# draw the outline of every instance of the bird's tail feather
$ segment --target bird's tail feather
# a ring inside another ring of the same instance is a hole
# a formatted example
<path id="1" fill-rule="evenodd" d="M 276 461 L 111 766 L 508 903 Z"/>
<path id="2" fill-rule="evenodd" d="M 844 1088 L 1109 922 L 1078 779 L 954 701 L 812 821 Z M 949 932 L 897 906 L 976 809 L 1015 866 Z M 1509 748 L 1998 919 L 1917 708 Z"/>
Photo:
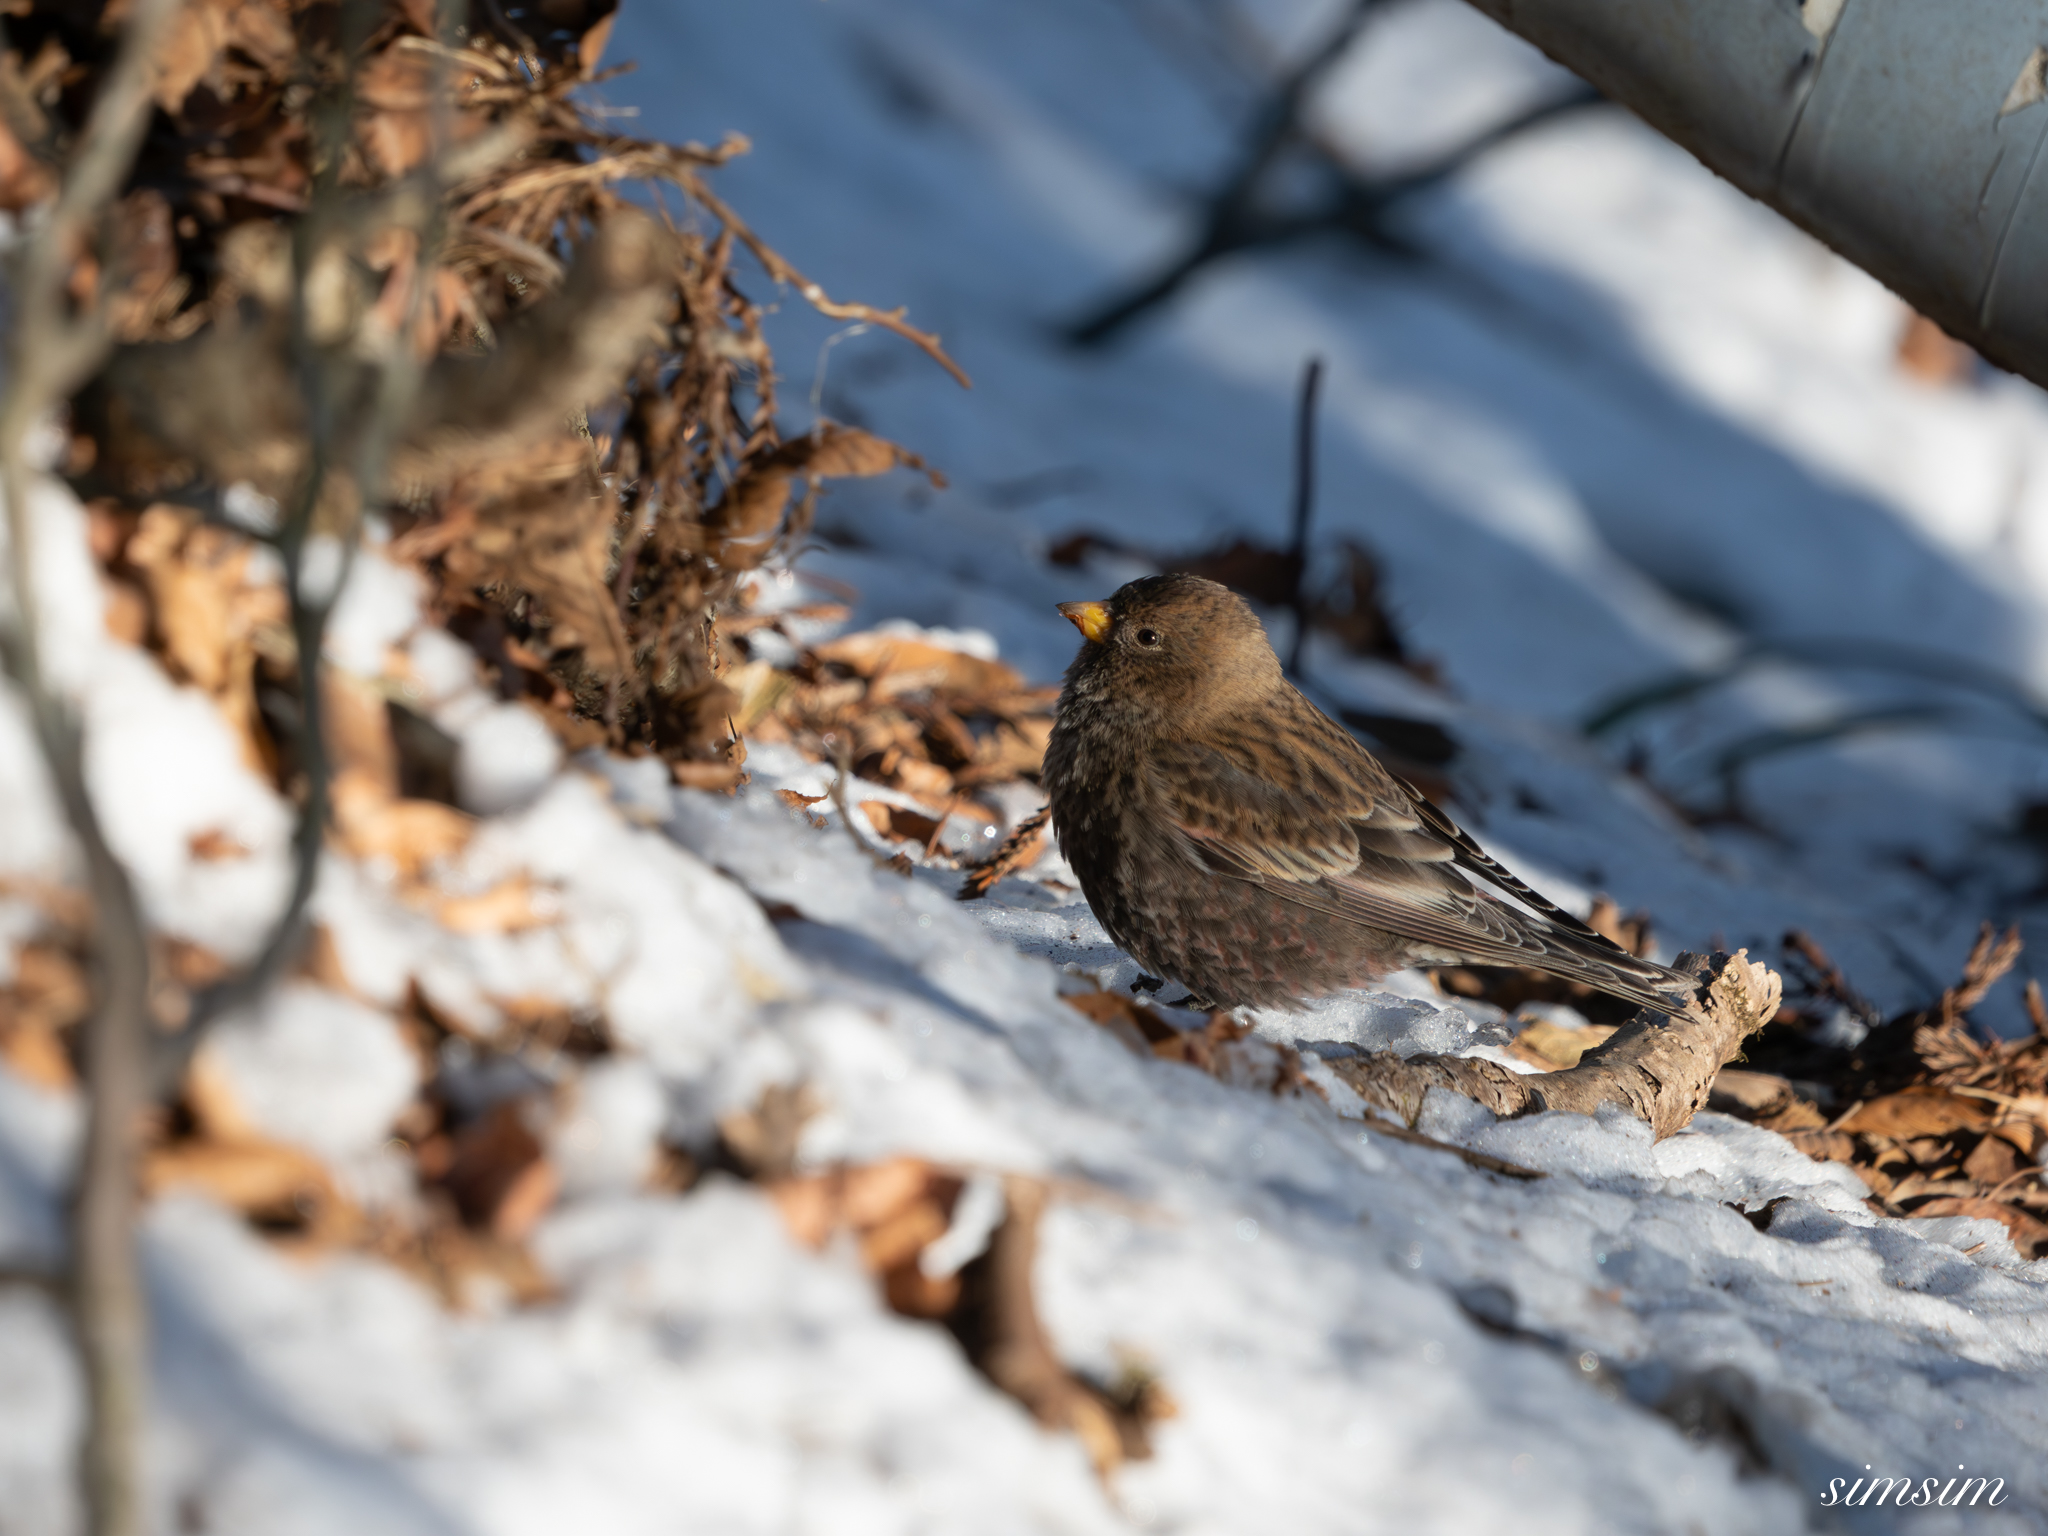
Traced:
<path id="1" fill-rule="evenodd" d="M 1694 980 L 1655 963 L 1627 955 L 1625 951 L 1596 936 L 1594 943 L 1539 919 L 1527 925 L 1535 945 L 1518 959 L 1518 963 L 1632 1002 L 1669 1017 L 1682 1017 L 1696 989 Z"/>

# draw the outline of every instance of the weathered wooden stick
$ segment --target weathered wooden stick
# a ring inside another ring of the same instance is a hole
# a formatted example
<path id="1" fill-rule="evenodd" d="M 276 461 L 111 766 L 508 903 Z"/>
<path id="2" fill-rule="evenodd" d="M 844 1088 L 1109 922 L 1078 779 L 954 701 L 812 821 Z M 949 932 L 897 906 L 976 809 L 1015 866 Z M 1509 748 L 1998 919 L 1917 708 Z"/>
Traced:
<path id="1" fill-rule="evenodd" d="M 1650 1125 L 1656 1140 L 1675 1134 L 1704 1106 L 1717 1071 L 1739 1053 L 1742 1043 L 1775 1015 L 1783 993 L 1780 977 L 1742 952 L 1680 955 L 1672 968 L 1698 977 L 1703 987 L 1683 1018 L 1667 1021 L 1644 1010 L 1601 1045 L 1587 1051 L 1577 1066 L 1556 1072 L 1523 1075 L 1488 1060 L 1425 1055 L 1403 1059 L 1387 1051 L 1329 1062 L 1332 1071 L 1371 1106 L 1413 1127 L 1428 1089 L 1436 1086 L 1472 1099 L 1505 1119 L 1554 1109 L 1590 1115 L 1601 1104 L 1618 1104 Z"/>

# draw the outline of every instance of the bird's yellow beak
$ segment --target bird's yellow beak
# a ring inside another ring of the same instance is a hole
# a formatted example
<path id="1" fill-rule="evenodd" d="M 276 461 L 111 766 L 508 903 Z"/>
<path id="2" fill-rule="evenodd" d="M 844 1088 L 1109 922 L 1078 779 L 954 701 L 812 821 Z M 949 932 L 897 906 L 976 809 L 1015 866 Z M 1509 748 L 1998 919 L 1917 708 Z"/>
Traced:
<path id="1" fill-rule="evenodd" d="M 1109 608 L 1105 603 L 1095 601 L 1058 604 L 1058 611 L 1076 626 L 1090 643 L 1103 643 L 1110 633 L 1113 622 Z"/>

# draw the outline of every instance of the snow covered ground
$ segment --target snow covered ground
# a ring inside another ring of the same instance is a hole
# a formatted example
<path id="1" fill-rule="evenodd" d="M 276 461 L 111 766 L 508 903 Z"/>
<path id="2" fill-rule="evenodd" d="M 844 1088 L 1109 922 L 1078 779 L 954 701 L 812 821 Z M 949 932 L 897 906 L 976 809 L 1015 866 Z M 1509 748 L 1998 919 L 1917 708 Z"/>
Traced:
<path id="1" fill-rule="evenodd" d="M 1657 1146 L 1636 1122 L 1548 1116 L 1498 1126 L 1464 1100 L 1431 1101 L 1422 1129 L 1549 1174 L 1516 1182 L 1369 1131 L 1322 1057 L 1350 1048 L 1489 1049 L 1485 1017 L 1395 988 L 1255 1024 L 1303 1056 L 1328 1098 L 1282 1097 L 1139 1056 L 1058 1000 L 1062 988 L 1132 979 L 1049 861 L 964 907 L 939 869 L 900 879 L 771 793 L 824 788 L 823 770 L 762 746 L 736 799 L 673 789 L 657 765 L 560 761 L 545 731 L 480 690 L 467 654 L 418 622 L 408 576 L 367 556 L 331 647 L 337 665 L 400 690 L 460 741 L 479 834 L 433 881 L 448 901 L 531 884 L 530 922 L 454 929 L 370 860 L 330 859 L 318 903 L 347 991 L 295 983 L 208 1048 L 257 1130 L 316 1150 L 371 1209 L 412 1199 L 384 1138 L 429 1064 L 461 1091 L 467 1062 L 411 1054 L 391 1014 L 409 985 L 485 1036 L 513 997 L 602 1010 L 623 1050 L 587 1068 L 540 1050 L 516 1064 L 554 1094 L 547 1141 L 564 1193 L 532 1241 L 559 1298 L 523 1308 L 483 1288 L 460 1313 L 371 1257 L 295 1260 L 196 1197 L 161 1198 L 145 1218 L 159 1383 L 150 1454 L 159 1529 L 226 1533 L 423 1532 L 1703 1532 L 2048 1531 L 2048 1263 L 2021 1263 L 1995 1224 L 1874 1218 L 1850 1174 L 1715 1114 Z M 2013 380 L 1929 387 L 1892 365 L 1903 314 L 1881 291 L 1611 108 L 1570 117 L 1501 150 L 1408 213 L 1431 262 L 1405 265 L 1328 241 L 1221 262 L 1102 351 L 1069 348 L 1058 327 L 1148 275 L 1180 246 L 1268 71 L 1332 23 L 1331 5 L 764 0 L 737 6 L 627 3 L 610 54 L 641 66 L 602 94 L 658 136 L 754 139 L 719 185 L 768 240 L 835 294 L 909 306 L 976 378 L 966 394 L 895 338 L 840 333 L 787 294 L 771 331 L 790 401 L 892 435 L 949 472 L 944 493 L 892 481 L 834 491 L 785 598 L 814 577 L 859 589 L 855 617 L 981 631 L 1035 680 L 1055 678 L 1074 643 L 1053 602 L 1104 595 L 1134 564 L 1051 565 L 1047 549 L 1077 531 L 1161 554 L 1284 537 L 1292 400 L 1304 357 L 1326 358 L 1318 547 L 1356 539 L 1384 563 L 1388 606 L 1445 689 L 1315 640 L 1307 672 L 1326 703 L 1435 719 L 1456 739 L 1455 806 L 1489 847 L 1559 898 L 1648 909 L 1665 948 L 1775 943 L 1801 925 L 1887 1010 L 1931 996 L 1987 916 L 2048 941 L 2031 901 L 2040 859 L 2012 828 L 2048 782 L 2044 739 L 2024 714 L 1944 683 L 1781 661 L 1631 724 L 1653 782 L 1687 805 L 1712 804 L 1716 750 L 1759 731 L 1902 702 L 1939 706 L 1942 729 L 1866 735 L 1760 760 L 1743 781 L 1756 827 L 1690 824 L 1620 768 L 1629 740 L 1588 740 L 1577 724 L 1621 690 L 1761 644 L 1903 641 L 2048 690 L 2048 408 Z M 1102 1379 L 1141 1359 L 1181 1409 L 1109 1483 L 973 1371 L 944 1330 L 891 1315 L 848 1244 L 805 1251 L 755 1189 L 715 1174 L 679 1198 L 645 1188 L 657 1141 L 703 1147 L 720 1115 L 798 1081 L 818 1095 L 799 1166 L 901 1154 L 1055 1181 L 1035 1282 L 1062 1358 Z M 281 885 L 288 820 L 208 703 L 102 632 L 80 514 L 55 487 L 38 502 L 52 644 L 90 710 L 94 782 L 159 925 L 230 956 L 248 952 Z M 1366 164 L 1400 165 L 1558 84 L 1549 66 L 1451 0 L 1390 8 L 1311 106 L 1318 129 Z M 65 1456 L 80 1400 L 55 1307 L 32 1286 L 0 1286 L 0 1534 L 54 1536 L 74 1520 Z M 51 1263 L 77 1104 L 0 1072 L 0 1267 Z M 59 878 L 66 858 L 18 710 L 0 710 L 0 875 Z M 1884 1511 L 1822 1505 L 1833 1479 L 2002 1477 L 2000 1509 Z M 194 838 L 218 829 L 247 856 L 203 861 Z M 26 903 L 0 893 L 0 935 L 26 931 Z M 1734 1209 L 1784 1197 L 1766 1233 Z M 2016 1022 L 2011 983 L 1984 1015 Z"/>

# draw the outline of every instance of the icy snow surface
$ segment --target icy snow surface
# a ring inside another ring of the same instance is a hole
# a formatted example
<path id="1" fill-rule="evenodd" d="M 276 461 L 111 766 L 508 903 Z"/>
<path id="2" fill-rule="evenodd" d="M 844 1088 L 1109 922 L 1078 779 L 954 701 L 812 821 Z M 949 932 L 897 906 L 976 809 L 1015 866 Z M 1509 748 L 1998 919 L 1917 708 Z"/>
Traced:
<path id="1" fill-rule="evenodd" d="M 210 1050 L 263 1130 L 326 1155 L 363 1201 L 397 1201 L 377 1141 L 419 1070 L 386 1014 L 411 984 L 481 1037 L 521 998 L 604 1012 L 624 1053 L 580 1073 L 560 1057 L 514 1064 L 557 1090 L 548 1139 L 565 1191 L 533 1243 L 560 1300 L 447 1314 L 415 1283 L 364 1257 L 299 1264 L 197 1198 L 160 1199 L 145 1221 L 158 1368 L 151 1469 L 156 1528 L 253 1536 L 377 1533 L 1527 1532 L 2048 1531 L 2048 1263 L 2021 1264 L 1996 1227 L 1872 1217 L 1852 1175 L 1715 1114 L 1656 1146 L 1634 1121 L 1549 1115 L 1501 1125 L 1463 1099 L 1432 1097 L 1422 1129 L 1550 1174 L 1516 1183 L 1372 1132 L 1322 1060 L 1355 1049 L 1494 1051 L 1504 1032 L 1490 1009 L 1442 1004 L 1413 978 L 1254 1026 L 1299 1048 L 1330 1099 L 1277 1099 L 1132 1053 L 1059 1001 L 1062 988 L 1134 980 L 1050 858 L 966 907 L 941 869 L 899 878 L 771 793 L 825 788 L 825 771 L 761 746 L 735 799 L 674 790 L 657 764 L 560 760 L 537 720 L 484 694 L 462 649 L 417 625 L 411 586 L 371 550 L 358 563 L 332 660 L 369 676 L 402 658 L 423 706 L 461 744 L 460 791 L 485 824 L 438 881 L 454 893 L 531 880 L 538 923 L 456 934 L 398 897 L 387 872 L 329 857 L 316 905 L 353 998 L 301 983 L 224 1029 Z M 1411 211 L 1435 262 L 1404 267 L 1324 244 L 1224 262 L 1103 352 L 1070 351 L 1055 329 L 1172 254 L 1257 94 L 1214 46 L 1223 6 L 760 0 L 731 5 L 627 3 L 610 48 L 641 68 L 602 92 L 651 134 L 755 141 L 719 184 L 768 239 L 837 295 L 910 306 L 976 377 L 965 394 L 895 338 L 842 334 L 785 294 L 773 330 L 788 397 L 906 441 L 953 477 L 938 496 L 895 482 L 835 491 L 782 602 L 815 577 L 858 589 L 856 625 L 906 620 L 1049 681 L 1074 644 L 1052 603 L 1103 594 L 1144 557 L 1283 535 L 1290 402 L 1304 355 L 1327 358 L 1319 540 L 1367 545 L 1410 645 L 1442 664 L 1445 691 L 1316 642 L 1308 671 L 1326 704 L 1435 719 L 1456 738 L 1455 803 L 1478 837 L 1560 899 L 1648 908 L 1667 947 L 1775 943 L 1803 925 L 1888 1009 L 1929 995 L 1987 914 L 2030 921 L 2037 862 L 2007 831 L 2044 775 L 2023 721 L 1978 704 L 1954 733 L 1872 736 L 1758 762 L 1743 782 L 1758 829 L 1687 825 L 1574 727 L 1617 691 L 1767 640 L 1905 639 L 2048 685 L 2048 411 L 2013 381 L 1931 390 L 1890 365 L 1900 312 L 1881 292 L 1617 112 L 1582 113 L 1505 148 Z M 702 1147 L 720 1114 L 801 1079 L 824 1101 L 799 1150 L 808 1164 L 902 1153 L 1058 1180 L 1035 1278 L 1062 1357 L 1103 1378 L 1142 1358 L 1182 1410 L 1110 1484 L 973 1372 L 944 1331 L 888 1314 L 850 1248 L 799 1249 L 757 1192 L 715 1175 L 680 1199 L 642 1190 L 659 1139 Z M 232 956 L 250 952 L 283 885 L 288 818 L 203 701 L 103 635 L 76 504 L 37 491 L 51 650 L 87 704 L 93 778 L 157 923 Z M 1312 106 L 1319 131 L 1371 165 L 1411 161 L 1557 84 L 1551 67 L 1450 0 L 1394 8 Z M 39 1289 L 0 1285 L 0 1533 L 57 1536 L 75 1520 L 67 1458 L 80 1403 L 58 1311 Z M 1634 726 L 1656 783 L 1707 804 L 1717 743 L 1912 694 L 1907 684 L 1788 663 Z M 0 1268 L 53 1264 L 79 1108 L 0 1073 Z M 0 875 L 62 879 L 69 857 L 17 705 L 0 699 Z M 1815 1503 L 1834 1477 L 1947 1476 L 1958 1463 L 2007 1483 L 1999 1511 L 1828 1511 Z M 1298 55 L 1335 7 L 1269 0 L 1245 8 L 1240 48 Z M 1046 549 L 1083 530 L 1139 552 L 1056 568 Z M 251 855 L 202 863 L 189 839 L 219 827 Z M 449 1091 L 491 1095 L 487 1073 L 446 1057 Z M 28 921 L 0 886 L 0 956 Z M 1783 1198 L 1766 1233 L 1736 1209 Z"/>

